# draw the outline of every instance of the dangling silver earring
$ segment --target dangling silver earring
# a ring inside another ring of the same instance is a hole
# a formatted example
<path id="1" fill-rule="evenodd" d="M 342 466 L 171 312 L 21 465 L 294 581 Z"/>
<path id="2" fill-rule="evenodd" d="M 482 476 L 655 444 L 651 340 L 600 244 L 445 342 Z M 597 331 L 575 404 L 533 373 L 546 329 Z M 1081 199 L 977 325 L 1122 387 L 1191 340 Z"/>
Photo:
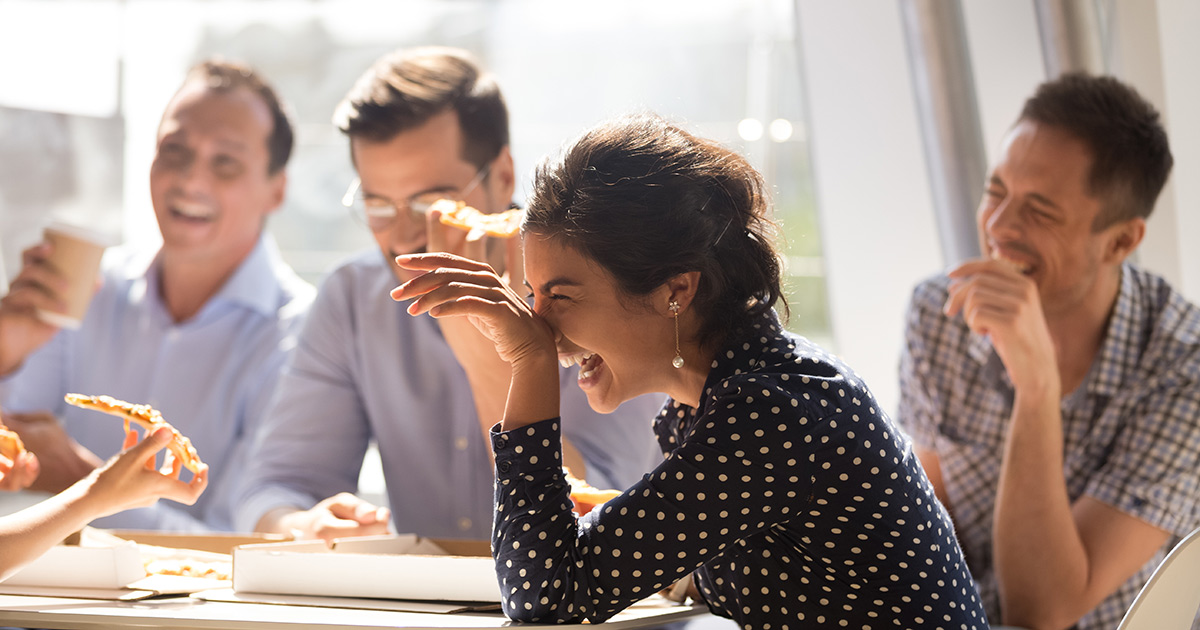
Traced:
<path id="1" fill-rule="evenodd" d="M 674 314 L 675 324 L 675 343 L 676 355 L 672 360 L 672 366 L 678 369 L 684 366 L 684 360 L 681 354 L 679 344 L 679 328 L 678 317 L 680 308 L 677 301 L 672 300 L 669 304 L 669 310 Z"/>

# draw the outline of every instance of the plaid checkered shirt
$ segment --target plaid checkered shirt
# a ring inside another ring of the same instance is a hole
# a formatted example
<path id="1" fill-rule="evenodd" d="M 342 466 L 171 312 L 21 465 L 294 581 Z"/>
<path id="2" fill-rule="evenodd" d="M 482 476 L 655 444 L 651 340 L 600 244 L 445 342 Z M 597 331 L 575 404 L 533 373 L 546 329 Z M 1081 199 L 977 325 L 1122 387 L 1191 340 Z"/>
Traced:
<path id="1" fill-rule="evenodd" d="M 1121 288 L 1099 353 L 1082 385 L 1063 399 L 1064 474 L 1071 501 L 1085 494 L 1172 534 L 1169 540 L 1147 563 L 1075 625 L 1080 630 L 1115 629 L 1148 577 L 1178 540 L 1200 524 L 1200 310 L 1172 289 L 1163 279 L 1127 264 L 1122 267 Z M 994 508 L 1014 390 L 1003 365 L 988 339 L 969 331 L 961 317 L 947 318 L 941 310 L 947 299 L 949 279 L 943 276 L 925 281 L 915 289 L 907 318 L 906 345 L 901 364 L 901 401 L 897 420 L 919 447 L 937 451 L 956 531 L 992 623 L 1001 623 L 992 548 Z"/>

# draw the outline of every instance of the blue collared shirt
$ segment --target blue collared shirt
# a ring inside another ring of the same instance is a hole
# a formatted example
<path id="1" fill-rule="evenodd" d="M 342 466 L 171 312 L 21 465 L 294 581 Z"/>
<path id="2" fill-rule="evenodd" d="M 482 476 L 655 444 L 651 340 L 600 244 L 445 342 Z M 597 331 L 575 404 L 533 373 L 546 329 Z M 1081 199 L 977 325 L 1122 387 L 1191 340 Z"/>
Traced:
<path id="1" fill-rule="evenodd" d="M 1200 311 L 1160 278 L 1126 264 L 1121 271 L 1121 286 L 1100 350 L 1081 386 L 1064 397 L 1061 403 L 1065 478 L 1071 502 L 1085 494 L 1174 535 L 1147 563 L 1075 625 L 1081 630 L 1114 629 L 1149 576 L 1176 542 L 1200 523 Z M 897 422 L 910 433 L 915 444 L 937 452 L 958 535 L 992 621 L 999 621 L 999 597 L 992 552 L 994 508 L 1015 391 L 1006 370 L 988 339 L 971 332 L 960 317 L 948 318 L 941 312 L 948 295 L 949 279 L 943 276 L 922 283 L 915 290 L 909 312 L 905 354 L 901 363 L 901 400 Z"/>
<path id="2" fill-rule="evenodd" d="M 372 439 L 378 444 L 395 531 L 445 538 L 489 539 L 492 522 L 492 464 L 465 374 L 432 316 L 411 316 L 387 295 L 398 282 L 378 250 L 371 250 L 340 266 L 324 281 L 256 444 L 235 524 L 248 531 L 270 510 L 280 507 L 308 508 L 337 492 L 355 492 L 365 451 Z M 623 488 L 633 483 L 663 458 L 653 437 L 652 420 L 666 396 L 646 395 L 625 403 L 613 414 L 603 415 L 591 410 L 576 382 L 577 368 L 563 371 L 560 390 L 566 433 L 588 464 L 588 480 L 595 486 Z"/>
<path id="3" fill-rule="evenodd" d="M 123 248 L 111 251 L 104 262 L 104 283 L 93 300 L 79 331 L 64 330 L 26 360 L 22 368 L 0 384 L 0 397 L 6 409 L 19 412 L 49 410 L 62 420 L 71 437 L 104 459 L 121 450 L 123 434 L 119 418 L 66 405 L 63 394 L 109 395 L 129 402 L 150 404 L 190 440 L 210 470 L 209 486 L 192 507 L 167 501 L 97 520 L 95 526 L 178 531 L 232 530 L 234 492 L 245 468 L 245 439 L 259 421 L 315 291 L 283 262 L 269 237 L 264 237 L 219 291 L 189 321 L 173 322 L 157 289 L 161 268 L 155 255 Z"/>

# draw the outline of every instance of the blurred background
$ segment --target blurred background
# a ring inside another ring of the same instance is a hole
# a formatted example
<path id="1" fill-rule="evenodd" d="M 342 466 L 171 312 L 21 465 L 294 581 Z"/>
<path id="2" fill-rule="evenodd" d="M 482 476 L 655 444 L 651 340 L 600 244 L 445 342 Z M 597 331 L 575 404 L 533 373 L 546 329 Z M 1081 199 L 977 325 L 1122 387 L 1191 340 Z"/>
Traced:
<path id="1" fill-rule="evenodd" d="M 376 57 L 397 47 L 435 43 L 469 48 L 497 76 L 509 102 L 521 202 L 537 162 L 587 127 L 609 116 L 651 109 L 748 155 L 771 186 L 788 256 L 789 327 L 838 352 L 868 380 L 885 410 L 893 410 L 904 309 L 913 284 L 976 252 L 973 217 L 990 156 L 1036 83 L 1069 68 L 1112 73 L 1132 83 L 1163 110 L 1177 158 L 1176 171 L 1153 219 L 1139 260 L 1200 301 L 1200 250 L 1184 245 L 1200 241 L 1200 114 L 1200 3 L 1188 0 L 615 0 L 589 4 L 546 0 L 271 0 L 243 1 L 123 0 L 0 0 L 0 259 L 10 278 L 19 268 L 19 256 L 54 215 L 83 220 L 128 239 L 158 240 L 147 189 L 157 120 L 188 66 L 211 54 L 241 60 L 261 69 L 291 105 L 299 128 L 286 204 L 269 225 L 288 262 L 313 284 L 340 258 L 374 243 L 339 203 L 352 174 L 346 141 L 329 123 L 335 104 Z"/>

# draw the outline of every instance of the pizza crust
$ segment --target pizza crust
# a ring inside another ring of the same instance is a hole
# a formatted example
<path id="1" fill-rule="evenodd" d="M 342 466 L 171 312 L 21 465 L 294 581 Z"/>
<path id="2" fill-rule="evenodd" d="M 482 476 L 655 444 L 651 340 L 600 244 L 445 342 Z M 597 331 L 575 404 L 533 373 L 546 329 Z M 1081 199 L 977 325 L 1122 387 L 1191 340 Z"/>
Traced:
<path id="1" fill-rule="evenodd" d="M 123 418 L 126 422 L 125 429 L 129 431 L 128 423 L 132 421 L 143 427 L 148 434 L 163 426 L 171 430 L 172 438 L 167 446 L 178 461 L 186 468 L 194 473 L 200 472 L 204 466 L 190 440 L 163 419 L 162 414 L 148 405 L 133 404 L 107 396 L 92 396 L 70 393 L 65 396 L 66 402 L 78 407 L 99 411 Z"/>

